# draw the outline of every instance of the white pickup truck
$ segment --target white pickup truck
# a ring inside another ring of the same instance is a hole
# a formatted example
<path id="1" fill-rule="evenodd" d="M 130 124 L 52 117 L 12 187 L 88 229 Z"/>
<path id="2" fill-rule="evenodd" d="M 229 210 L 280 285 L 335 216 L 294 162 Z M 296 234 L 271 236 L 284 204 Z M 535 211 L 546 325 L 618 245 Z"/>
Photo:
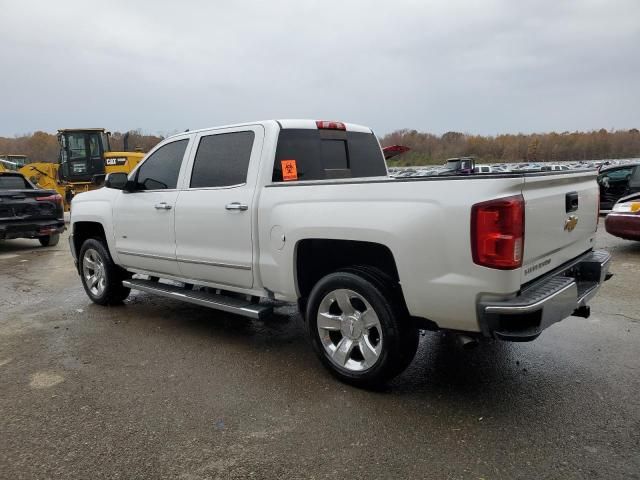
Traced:
<path id="1" fill-rule="evenodd" d="M 128 177 L 122 173 L 108 175 L 104 188 L 76 196 L 72 202 L 70 246 L 87 295 L 98 304 L 121 302 L 134 289 L 258 319 L 268 316 L 277 302 L 297 302 L 303 314 L 313 346 L 324 365 L 341 380 L 365 387 L 388 381 L 409 365 L 417 349 L 419 329 L 448 330 L 465 338 L 484 337 L 515 341 L 534 340 L 546 327 L 573 314 L 588 317 L 588 302 L 608 275 L 609 253 L 593 249 L 598 217 L 598 188 L 595 171 L 473 174 L 391 179 L 378 142 L 370 128 L 347 123 L 305 120 L 272 120 L 186 132 L 169 138 L 157 145 Z"/>

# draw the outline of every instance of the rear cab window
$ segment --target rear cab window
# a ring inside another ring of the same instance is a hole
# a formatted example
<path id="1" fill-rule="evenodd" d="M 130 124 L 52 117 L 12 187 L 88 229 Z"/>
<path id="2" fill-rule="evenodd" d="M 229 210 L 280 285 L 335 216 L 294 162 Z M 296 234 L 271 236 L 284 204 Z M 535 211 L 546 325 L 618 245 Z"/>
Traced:
<path id="1" fill-rule="evenodd" d="M 374 134 L 370 133 L 341 130 L 325 129 L 284 128 L 280 131 L 278 141 L 272 178 L 273 182 L 321 180 L 344 178 L 378 177 L 387 175 L 386 164 L 379 144 Z"/>

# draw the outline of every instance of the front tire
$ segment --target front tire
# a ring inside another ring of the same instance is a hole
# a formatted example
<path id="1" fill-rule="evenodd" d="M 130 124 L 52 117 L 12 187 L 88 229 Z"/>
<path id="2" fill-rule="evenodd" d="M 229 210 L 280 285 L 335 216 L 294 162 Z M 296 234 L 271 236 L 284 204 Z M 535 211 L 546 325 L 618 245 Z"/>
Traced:
<path id="1" fill-rule="evenodd" d="M 42 247 L 56 246 L 58 244 L 60 235 L 59 233 L 55 233 L 50 235 L 39 237 L 38 239 Z"/>
<path id="2" fill-rule="evenodd" d="M 85 240 L 81 247 L 79 257 L 79 271 L 85 292 L 94 303 L 102 305 L 118 304 L 128 297 L 130 290 L 122 285 L 122 281 L 130 277 L 129 273 L 114 263 L 107 249 L 100 240 L 92 238 Z"/>
<path id="3" fill-rule="evenodd" d="M 345 382 L 359 387 L 378 388 L 400 373 L 411 363 L 418 346 L 419 332 L 411 324 L 393 286 L 383 277 L 364 270 L 356 270 L 332 273 L 322 278 L 313 288 L 306 307 L 306 315 L 308 330 L 313 347 L 324 366 L 335 376 Z"/>

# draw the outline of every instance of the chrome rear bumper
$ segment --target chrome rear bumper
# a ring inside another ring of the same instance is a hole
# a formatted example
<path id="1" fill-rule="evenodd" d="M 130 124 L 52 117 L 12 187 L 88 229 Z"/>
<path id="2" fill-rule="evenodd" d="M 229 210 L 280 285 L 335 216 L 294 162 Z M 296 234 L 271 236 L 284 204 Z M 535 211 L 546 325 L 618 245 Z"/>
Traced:
<path id="1" fill-rule="evenodd" d="M 608 272 L 611 259 L 611 255 L 607 251 L 599 250 L 590 252 L 564 265 L 558 269 L 527 286 L 515 297 L 505 300 L 481 300 L 478 305 L 479 324 L 484 335 L 511 341 L 529 341 L 537 338 L 544 329 L 568 316 L 575 315 L 585 317 L 589 317 L 589 308 L 586 303 L 596 294 L 602 283 L 611 276 Z"/>

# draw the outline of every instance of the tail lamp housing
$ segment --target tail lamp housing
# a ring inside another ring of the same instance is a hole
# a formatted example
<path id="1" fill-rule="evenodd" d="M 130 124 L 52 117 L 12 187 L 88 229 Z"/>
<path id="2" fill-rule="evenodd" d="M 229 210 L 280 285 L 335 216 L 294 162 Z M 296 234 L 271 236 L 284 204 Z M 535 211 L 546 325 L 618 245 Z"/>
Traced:
<path id="1" fill-rule="evenodd" d="M 51 195 L 44 196 L 38 197 L 36 197 L 36 201 L 47 201 L 62 204 L 62 196 L 59 194 L 53 194 Z"/>
<path id="2" fill-rule="evenodd" d="M 318 129 L 329 130 L 346 130 L 346 126 L 343 122 L 331 121 L 317 120 L 316 122 L 316 126 Z"/>
<path id="3" fill-rule="evenodd" d="M 524 246 L 524 228 L 525 220 L 523 195 L 518 195 L 491 200 L 473 205 L 471 215 L 471 246 L 473 261 L 478 265 L 490 268 L 504 270 L 512 270 L 521 267 L 523 258 Z"/>

